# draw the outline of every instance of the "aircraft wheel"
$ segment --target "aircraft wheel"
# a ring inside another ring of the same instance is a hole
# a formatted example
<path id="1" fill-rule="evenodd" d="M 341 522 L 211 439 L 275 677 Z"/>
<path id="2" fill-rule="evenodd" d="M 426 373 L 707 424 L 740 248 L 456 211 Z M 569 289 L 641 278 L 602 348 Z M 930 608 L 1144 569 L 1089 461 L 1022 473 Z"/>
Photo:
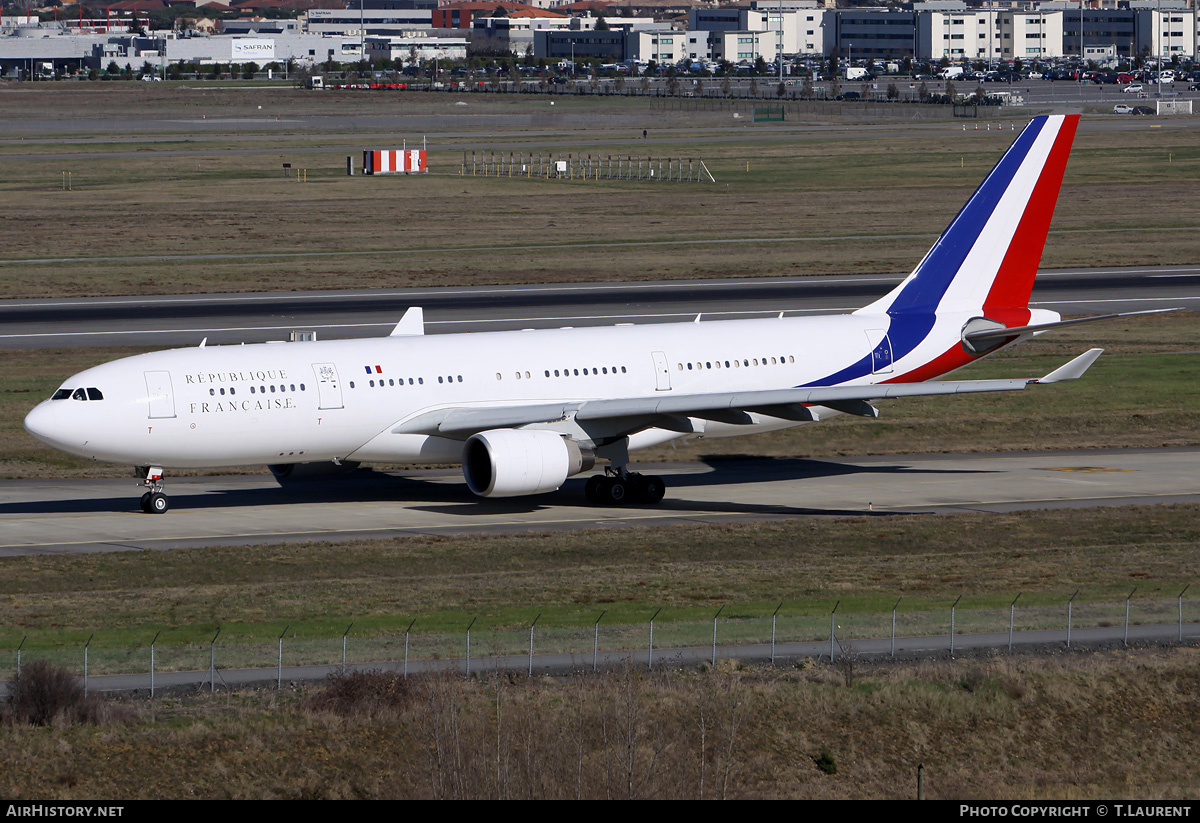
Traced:
<path id="1" fill-rule="evenodd" d="M 628 501 L 629 495 L 629 487 L 627 483 L 619 478 L 604 478 L 603 482 L 599 490 L 601 499 L 604 503 L 612 505 L 621 505 Z"/>
<path id="2" fill-rule="evenodd" d="M 662 501 L 665 495 L 665 483 L 661 477 L 657 476 L 646 476 L 641 479 L 638 497 L 640 501 L 650 504 L 656 504 Z"/>
<path id="3" fill-rule="evenodd" d="M 151 513 L 150 504 L 151 492 L 146 492 L 141 496 L 140 503 L 141 508 L 144 513 Z"/>
<path id="4" fill-rule="evenodd" d="M 605 479 L 603 475 L 594 475 L 587 480 L 585 487 L 585 495 L 587 500 L 593 504 L 599 504 L 603 502 L 601 497 L 600 486 L 604 483 Z"/>
<path id="5" fill-rule="evenodd" d="M 169 501 L 166 495 L 159 492 L 155 492 L 150 494 L 148 502 L 148 513 L 161 514 L 167 512 L 169 508 Z"/>

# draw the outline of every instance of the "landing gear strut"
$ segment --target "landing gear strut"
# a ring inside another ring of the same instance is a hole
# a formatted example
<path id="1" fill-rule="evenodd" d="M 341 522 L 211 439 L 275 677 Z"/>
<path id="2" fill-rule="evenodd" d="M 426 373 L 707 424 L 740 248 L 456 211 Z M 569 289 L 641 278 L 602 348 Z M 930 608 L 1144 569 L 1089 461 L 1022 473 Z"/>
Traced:
<path id="1" fill-rule="evenodd" d="M 158 467 L 145 467 L 145 475 L 142 485 L 148 489 L 141 497 L 141 507 L 143 512 L 150 514 L 161 514 L 167 512 L 170 506 L 168 497 L 162 491 L 163 468 Z"/>
<path id="2" fill-rule="evenodd" d="M 648 476 L 628 471 L 623 467 L 619 469 L 606 469 L 606 475 L 595 475 L 588 479 L 585 488 L 585 494 L 589 502 L 599 505 L 624 505 L 630 503 L 658 504 L 665 496 L 665 484 L 662 478 L 657 476 Z"/>

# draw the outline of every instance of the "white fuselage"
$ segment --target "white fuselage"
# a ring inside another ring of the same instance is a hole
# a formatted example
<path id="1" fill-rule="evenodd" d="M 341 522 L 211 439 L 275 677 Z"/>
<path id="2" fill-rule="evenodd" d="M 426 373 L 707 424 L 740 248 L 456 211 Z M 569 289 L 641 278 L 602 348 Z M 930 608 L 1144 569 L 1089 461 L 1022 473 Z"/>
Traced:
<path id="1" fill-rule="evenodd" d="M 26 427 L 42 440 L 71 453 L 108 462 L 178 468 L 348 460 L 405 463 L 458 461 L 462 445 L 460 440 L 422 434 L 392 434 L 391 429 L 415 415 L 440 408 L 658 396 L 786 388 L 817 381 L 868 355 L 886 330 L 887 316 L 831 316 L 424 336 L 191 348 L 144 354 L 101 365 L 75 375 L 63 384 L 63 389 L 98 388 L 103 400 L 45 400 L 27 418 Z M 791 426 L 795 423 L 758 415 L 753 426 L 702 422 L 697 430 L 714 437 Z M 678 433 L 652 430 L 631 437 L 630 449 L 678 437 Z M 882 382 L 904 367 L 900 361 L 854 382 Z M 947 318 L 939 346 L 955 338 L 964 318 Z"/>

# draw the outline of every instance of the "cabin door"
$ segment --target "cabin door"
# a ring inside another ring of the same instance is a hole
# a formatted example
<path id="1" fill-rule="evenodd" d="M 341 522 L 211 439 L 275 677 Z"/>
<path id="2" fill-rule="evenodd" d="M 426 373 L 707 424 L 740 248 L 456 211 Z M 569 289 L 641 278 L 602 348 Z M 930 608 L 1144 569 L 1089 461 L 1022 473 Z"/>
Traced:
<path id="1" fill-rule="evenodd" d="M 151 419 L 172 418 L 176 417 L 173 396 L 173 390 L 170 373 L 165 371 L 150 371 L 144 372 L 149 407 L 148 416 Z"/>
<path id="2" fill-rule="evenodd" d="M 331 363 L 313 364 L 318 392 L 320 409 L 338 409 L 343 408 L 342 393 L 335 365 Z"/>
<path id="3" fill-rule="evenodd" d="M 656 379 L 656 391 L 671 391 L 669 366 L 664 352 L 653 352 L 652 355 L 654 364 Z"/>

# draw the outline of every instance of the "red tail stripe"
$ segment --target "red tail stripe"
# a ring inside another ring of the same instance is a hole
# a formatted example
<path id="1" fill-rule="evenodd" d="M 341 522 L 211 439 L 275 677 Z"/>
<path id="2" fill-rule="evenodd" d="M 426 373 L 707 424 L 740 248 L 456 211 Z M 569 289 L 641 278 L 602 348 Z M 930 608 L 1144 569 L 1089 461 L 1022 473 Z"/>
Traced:
<path id="1" fill-rule="evenodd" d="M 1046 237 L 1080 115 L 1070 115 L 1065 117 L 991 288 L 983 307 L 985 316 L 1010 324 L 1023 325 L 1029 321 L 1028 303 L 1043 251 Z"/>

